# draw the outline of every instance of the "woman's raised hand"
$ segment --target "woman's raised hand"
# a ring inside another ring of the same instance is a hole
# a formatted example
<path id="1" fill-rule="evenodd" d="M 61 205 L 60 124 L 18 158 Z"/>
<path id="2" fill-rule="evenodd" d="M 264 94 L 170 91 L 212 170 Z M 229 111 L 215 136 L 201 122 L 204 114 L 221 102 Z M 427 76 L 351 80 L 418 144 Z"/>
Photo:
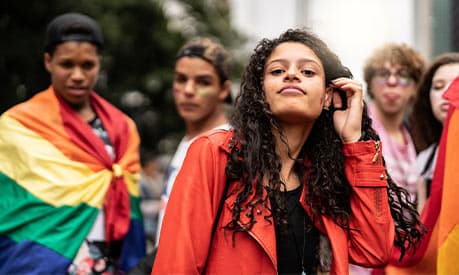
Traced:
<path id="1" fill-rule="evenodd" d="M 333 93 L 333 98 L 332 103 L 335 110 L 333 114 L 334 125 L 335 129 L 342 140 L 345 143 L 358 141 L 361 136 L 361 128 L 363 108 L 364 105 L 363 100 L 363 89 L 361 83 L 351 79 L 342 77 L 343 78 L 338 78 L 332 81 Z M 338 90 L 343 91 L 347 102 L 346 101 L 347 108 L 342 110 L 343 102 Z"/>

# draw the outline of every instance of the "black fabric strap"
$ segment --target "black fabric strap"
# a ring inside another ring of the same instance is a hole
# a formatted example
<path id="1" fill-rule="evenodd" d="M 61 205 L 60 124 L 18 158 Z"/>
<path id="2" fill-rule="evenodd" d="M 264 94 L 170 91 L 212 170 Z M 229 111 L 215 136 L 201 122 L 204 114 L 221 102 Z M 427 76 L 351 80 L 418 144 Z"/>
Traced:
<path id="1" fill-rule="evenodd" d="M 421 175 L 424 175 L 429 169 L 432 163 L 435 156 L 436 151 L 437 151 L 438 144 L 439 143 L 435 144 L 435 145 L 428 158 L 421 173 Z"/>

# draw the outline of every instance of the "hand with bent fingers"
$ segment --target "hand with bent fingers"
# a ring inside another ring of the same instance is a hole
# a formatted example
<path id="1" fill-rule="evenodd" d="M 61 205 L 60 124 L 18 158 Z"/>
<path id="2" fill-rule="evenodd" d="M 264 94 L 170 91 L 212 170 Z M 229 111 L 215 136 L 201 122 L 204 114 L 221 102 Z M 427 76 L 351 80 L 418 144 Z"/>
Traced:
<path id="1" fill-rule="evenodd" d="M 344 143 L 355 142 L 359 140 L 361 136 L 361 128 L 363 108 L 364 105 L 363 100 L 363 91 L 362 84 L 349 78 L 342 78 L 333 79 L 331 86 L 334 87 L 332 104 L 335 109 L 343 106 L 343 103 L 338 91 L 336 89 L 343 91 L 347 101 L 347 108 L 344 110 L 335 110 L 333 114 L 334 128 Z"/>

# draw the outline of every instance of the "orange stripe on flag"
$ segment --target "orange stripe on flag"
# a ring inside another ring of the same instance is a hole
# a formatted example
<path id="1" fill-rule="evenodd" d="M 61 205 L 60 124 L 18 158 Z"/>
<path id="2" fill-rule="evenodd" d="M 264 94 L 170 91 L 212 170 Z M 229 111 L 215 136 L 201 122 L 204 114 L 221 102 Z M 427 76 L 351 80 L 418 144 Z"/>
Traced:
<path id="1" fill-rule="evenodd" d="M 438 222 L 439 229 L 438 242 L 438 255 L 437 270 L 438 274 L 459 274 L 459 265 L 457 262 L 459 258 L 459 216 L 458 212 L 459 206 L 459 138 L 459 112 L 454 110 L 448 124 L 448 135 L 446 141 L 445 174 L 444 175 L 441 210 Z"/>
<path id="2" fill-rule="evenodd" d="M 8 115 L 15 119 L 31 131 L 33 131 L 47 140 L 55 146 L 65 155 L 70 159 L 79 162 L 85 163 L 92 171 L 99 171 L 104 168 L 95 158 L 87 153 L 71 141 L 63 126 L 61 116 L 55 116 L 60 113 L 58 101 L 56 99 L 51 88 L 48 88 L 45 93 L 40 93 L 35 96 L 27 103 L 20 104 L 8 111 Z M 42 110 L 43 106 L 47 106 L 46 110 Z M 44 125 L 43 121 L 50 122 Z"/>

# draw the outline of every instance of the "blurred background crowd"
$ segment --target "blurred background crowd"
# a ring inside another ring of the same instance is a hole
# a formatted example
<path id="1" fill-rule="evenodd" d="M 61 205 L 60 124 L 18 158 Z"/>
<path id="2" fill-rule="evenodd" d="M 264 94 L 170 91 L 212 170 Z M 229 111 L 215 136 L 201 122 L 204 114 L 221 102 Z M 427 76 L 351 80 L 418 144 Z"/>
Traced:
<path id="1" fill-rule="evenodd" d="M 428 60 L 432 57 L 444 52 L 457 51 L 459 46 L 458 20 L 459 2 L 451 0 L 388 0 L 363 1 L 353 0 L 340 1 L 336 0 L 250 0 L 111 0 L 71 1 L 5 0 L 0 5 L 0 32 L 2 39 L 0 46 L 0 69 L 1 89 L 0 112 L 44 89 L 49 85 L 49 76 L 43 68 L 43 36 L 46 23 L 57 14 L 70 11 L 86 13 L 98 21 L 104 31 L 106 44 L 101 75 L 95 90 L 134 118 L 141 133 L 143 150 L 151 151 L 157 154 L 168 154 L 174 151 L 184 130 L 183 123 L 175 111 L 171 89 L 176 52 L 185 41 L 196 36 L 209 36 L 222 43 L 232 54 L 234 63 L 232 73 L 233 85 L 237 87 L 241 71 L 252 48 L 263 37 L 274 37 L 289 27 L 306 27 L 317 33 L 336 51 L 358 80 L 362 80 L 363 62 L 373 49 L 387 42 L 403 42 L 416 49 Z M 237 88 L 231 91 L 237 94 Z"/>
<path id="2" fill-rule="evenodd" d="M 440 53 L 459 51 L 459 2 L 452 0 L 379 0 L 368 1 L 346 0 L 157 0 L 78 0 L 71 1 L 5 0 L 0 3 L 0 78 L 2 85 L 0 89 L 0 114 L 12 106 L 29 98 L 49 85 L 49 76 L 43 67 L 43 36 L 47 22 L 60 13 L 72 11 L 88 14 L 99 22 L 104 32 L 106 44 L 104 49 L 101 73 L 95 90 L 135 120 L 141 139 L 141 157 L 144 195 L 152 201 L 142 206 L 147 218 L 144 222 L 151 241 L 156 233 L 154 219 L 148 219 L 148 213 L 156 213 L 159 208 L 159 197 L 162 190 L 164 174 L 172 155 L 185 131 L 184 123 L 175 110 L 172 89 L 176 53 L 186 40 L 199 36 L 206 36 L 217 40 L 229 50 L 233 58 L 232 80 L 233 84 L 232 97 L 237 95 L 240 75 L 250 53 L 257 42 L 264 37 L 273 38 L 290 27 L 306 27 L 320 35 L 341 58 L 344 64 L 350 68 L 355 78 L 363 83 L 363 69 L 365 60 L 375 48 L 389 42 L 404 43 L 415 49 L 429 62 Z"/>

